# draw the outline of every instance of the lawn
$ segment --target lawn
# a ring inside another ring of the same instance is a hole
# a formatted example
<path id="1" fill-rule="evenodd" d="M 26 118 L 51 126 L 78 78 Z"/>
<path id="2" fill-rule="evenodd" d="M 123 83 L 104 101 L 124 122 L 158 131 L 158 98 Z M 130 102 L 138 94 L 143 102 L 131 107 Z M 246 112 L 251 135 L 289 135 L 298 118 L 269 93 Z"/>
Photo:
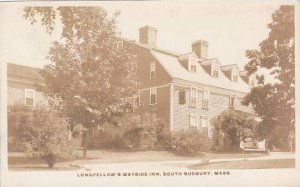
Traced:
<path id="1" fill-rule="evenodd" d="M 220 162 L 205 164 L 201 165 L 201 164 L 190 166 L 189 169 L 197 170 L 198 169 L 262 169 L 281 168 L 294 168 L 295 166 L 295 159 L 275 159 L 273 160 L 253 160 L 233 161 L 228 161 Z"/>

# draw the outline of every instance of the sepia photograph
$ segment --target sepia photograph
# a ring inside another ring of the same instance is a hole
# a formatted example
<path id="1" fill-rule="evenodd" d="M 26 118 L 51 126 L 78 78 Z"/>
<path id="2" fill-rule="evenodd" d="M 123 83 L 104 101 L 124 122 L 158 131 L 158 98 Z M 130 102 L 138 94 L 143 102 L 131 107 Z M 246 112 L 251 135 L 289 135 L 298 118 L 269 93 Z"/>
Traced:
<path id="1" fill-rule="evenodd" d="M 264 186 L 296 186 L 300 184 L 296 177 L 299 172 L 296 160 L 296 135 L 299 131 L 296 127 L 296 93 L 297 41 L 297 14 L 299 7 L 296 1 L 245 2 L 232 0 L 227 3 L 192 1 L 145 1 L 39 2 L 0 2 L 1 118 L 1 186 L 42 185 L 37 182 L 46 177 L 50 184 L 55 183 L 54 175 L 62 182 L 64 172 L 68 175 L 61 184 L 71 180 L 73 186 L 91 182 L 103 185 L 103 180 L 127 181 L 126 186 L 137 179 L 135 186 L 161 186 L 160 180 L 182 181 L 176 185 L 186 184 L 212 186 L 220 185 L 217 180 L 242 179 L 235 185 L 251 186 L 266 178 L 261 177 L 256 173 L 275 172 L 272 183 L 269 178 Z M 252 175 L 257 181 L 242 180 Z M 115 183 L 116 186 L 126 183 Z"/>

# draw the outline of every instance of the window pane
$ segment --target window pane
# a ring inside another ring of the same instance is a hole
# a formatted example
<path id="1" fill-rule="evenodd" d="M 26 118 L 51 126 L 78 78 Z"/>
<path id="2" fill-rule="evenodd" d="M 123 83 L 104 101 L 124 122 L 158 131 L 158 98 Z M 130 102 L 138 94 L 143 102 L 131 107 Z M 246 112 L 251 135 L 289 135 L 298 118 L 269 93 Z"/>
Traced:
<path id="1" fill-rule="evenodd" d="M 33 105 L 33 99 L 29 98 L 26 98 L 26 105 Z"/>
<path id="2" fill-rule="evenodd" d="M 197 116 L 190 115 L 190 126 L 197 126 Z"/>
<path id="3" fill-rule="evenodd" d="M 208 127 L 208 118 L 205 117 L 201 117 L 201 127 Z"/>
<path id="4" fill-rule="evenodd" d="M 185 104 L 186 100 L 185 92 L 186 91 L 182 90 L 180 91 L 179 92 L 179 104 Z"/>
<path id="5" fill-rule="evenodd" d="M 26 90 L 25 96 L 26 98 L 30 98 L 33 99 L 33 90 Z"/>

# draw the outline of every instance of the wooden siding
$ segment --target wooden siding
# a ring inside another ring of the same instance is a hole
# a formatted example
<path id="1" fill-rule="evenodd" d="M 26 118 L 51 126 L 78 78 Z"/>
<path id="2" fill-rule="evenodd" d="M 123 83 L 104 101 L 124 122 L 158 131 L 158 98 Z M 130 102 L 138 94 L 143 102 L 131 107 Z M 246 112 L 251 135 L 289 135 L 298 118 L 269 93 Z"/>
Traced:
<path id="1" fill-rule="evenodd" d="M 190 97 L 190 88 L 174 85 L 173 94 L 173 129 L 176 130 L 185 129 L 189 129 L 189 114 L 195 114 L 199 117 L 200 116 L 206 116 L 211 119 L 217 116 L 221 113 L 229 108 L 229 94 L 231 93 L 225 94 L 213 92 L 210 92 L 210 102 L 209 109 L 202 109 L 203 93 L 203 89 L 198 86 L 197 97 L 197 107 L 191 107 L 189 103 Z M 186 93 L 186 100 L 185 104 L 181 105 L 179 103 L 179 91 L 184 89 Z M 252 111 L 251 107 L 245 107 L 240 104 L 240 100 L 236 100 L 235 103 L 236 109 L 242 110 L 248 112 Z M 209 135 L 212 135 L 212 128 L 213 127 L 209 126 Z"/>

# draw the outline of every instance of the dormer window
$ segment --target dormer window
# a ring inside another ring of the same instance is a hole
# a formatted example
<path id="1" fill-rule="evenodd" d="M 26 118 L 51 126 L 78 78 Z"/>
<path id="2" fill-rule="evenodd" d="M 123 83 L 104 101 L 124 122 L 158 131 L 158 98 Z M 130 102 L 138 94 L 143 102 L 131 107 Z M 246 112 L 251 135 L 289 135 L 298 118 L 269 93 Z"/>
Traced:
<path id="1" fill-rule="evenodd" d="M 191 65 L 191 72 L 196 73 L 197 71 L 196 65 Z"/>
<path id="2" fill-rule="evenodd" d="M 239 70 L 235 68 L 232 70 L 232 81 L 234 82 L 238 82 Z"/>
<path id="3" fill-rule="evenodd" d="M 156 66 L 155 62 L 151 62 L 150 65 L 150 79 L 155 78 L 156 70 Z"/>
<path id="4" fill-rule="evenodd" d="M 212 77 L 214 77 L 218 78 L 219 76 L 220 66 L 217 64 L 212 64 L 211 70 L 212 72 Z"/>

